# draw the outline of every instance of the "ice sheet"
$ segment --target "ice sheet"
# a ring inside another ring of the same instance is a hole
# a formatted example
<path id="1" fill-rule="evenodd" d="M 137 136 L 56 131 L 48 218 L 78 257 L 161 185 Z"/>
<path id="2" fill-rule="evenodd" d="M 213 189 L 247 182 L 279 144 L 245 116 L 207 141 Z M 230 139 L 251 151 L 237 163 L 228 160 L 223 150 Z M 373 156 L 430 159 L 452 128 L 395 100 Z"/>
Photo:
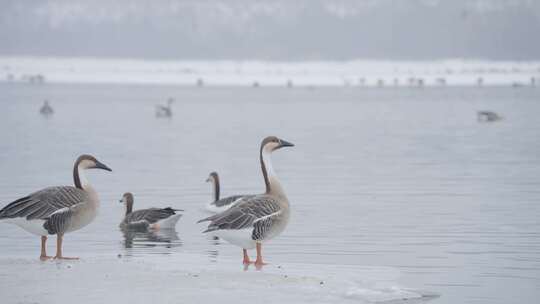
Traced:
<path id="1" fill-rule="evenodd" d="M 365 303 L 427 299 L 429 295 L 399 286 L 395 281 L 400 275 L 396 269 L 385 267 L 340 266 L 309 264 L 274 264 L 265 266 L 262 270 L 256 270 L 254 265 L 244 269 L 240 262 L 222 259 L 210 264 L 205 257 L 191 254 L 139 258 L 116 256 L 102 256 L 87 258 L 77 261 L 53 261 L 41 262 L 34 258 L 5 258 L 0 261 L 0 266 L 3 270 L 0 281 L 4 295 L 9 294 L 7 303 L 95 303 L 99 302 L 116 303 L 209 303 L 219 299 L 220 303 L 341 303 L 345 302 L 358 303 Z"/>

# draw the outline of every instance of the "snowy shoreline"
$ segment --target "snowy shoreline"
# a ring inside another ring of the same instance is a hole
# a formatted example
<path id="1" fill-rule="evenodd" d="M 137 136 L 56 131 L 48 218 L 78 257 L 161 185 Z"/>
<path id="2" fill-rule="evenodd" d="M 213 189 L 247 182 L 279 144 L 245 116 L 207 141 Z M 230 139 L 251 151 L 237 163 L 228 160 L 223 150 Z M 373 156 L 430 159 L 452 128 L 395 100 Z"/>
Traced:
<path id="1" fill-rule="evenodd" d="M 136 303 L 209 302 L 219 298 L 223 303 L 246 303 L 263 302 L 306 303 L 334 303 L 338 302 L 363 303 L 398 301 L 402 303 L 428 299 L 435 296 L 398 286 L 395 282 L 400 272 L 392 268 L 382 267 L 296 264 L 274 264 L 265 266 L 260 272 L 252 266 L 245 271 L 239 261 L 219 260 L 215 263 L 209 263 L 205 257 L 191 254 L 178 254 L 173 256 L 132 257 L 112 256 L 83 257 L 80 261 L 53 261 L 41 262 L 32 257 L 4 258 L 0 259 L 0 266 L 3 270 L 0 279 L 3 294 L 9 295 L 4 303 L 63 303 L 67 302 L 94 303 L 102 301 L 120 303 Z"/>
<path id="2" fill-rule="evenodd" d="M 6 56 L 0 56 L 0 82 L 46 83 L 117 84 L 153 84 L 195 86 L 238 86 L 253 87 L 268 86 L 277 87 L 316 86 L 394 87 L 491 86 L 512 86 L 516 87 L 540 85 L 540 62 L 535 61 L 525 62 L 470 60 L 457 59 L 433 61 L 393 61 L 371 60 L 337 61 L 276 62 L 254 61 L 192 61 L 79 58 Z"/>

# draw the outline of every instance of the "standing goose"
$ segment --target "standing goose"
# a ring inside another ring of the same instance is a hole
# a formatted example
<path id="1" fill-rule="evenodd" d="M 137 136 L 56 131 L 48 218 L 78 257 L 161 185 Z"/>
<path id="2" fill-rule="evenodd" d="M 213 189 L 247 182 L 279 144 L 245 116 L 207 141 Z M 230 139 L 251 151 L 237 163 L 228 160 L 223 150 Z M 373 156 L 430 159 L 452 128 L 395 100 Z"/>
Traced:
<path id="1" fill-rule="evenodd" d="M 133 206 L 134 198 L 132 193 L 127 192 L 123 194 L 123 196 L 120 202 L 125 204 L 126 210 L 124 219 L 119 226 L 124 229 L 126 228 L 131 229 L 141 229 L 146 230 L 151 229 L 155 230 L 166 229 L 174 229 L 177 222 L 182 215 L 175 212 L 178 211 L 184 211 L 180 209 L 173 209 L 169 207 L 165 208 L 152 208 L 133 211 Z"/>
<path id="2" fill-rule="evenodd" d="M 56 259 L 77 259 L 62 256 L 62 241 L 65 233 L 79 230 L 93 221 L 97 214 L 99 203 L 97 192 L 85 180 L 83 171 L 87 169 L 100 169 L 111 171 L 107 166 L 100 162 L 95 157 L 88 155 L 82 155 L 76 160 L 73 171 L 74 186 L 59 186 L 46 188 L 19 199 L 5 206 L 0 212 L 0 220 L 18 225 L 25 230 L 41 237 L 41 252 L 40 259 L 44 260 L 50 258 L 46 253 L 46 243 L 48 235 L 57 235 L 57 242 Z"/>
<path id="3" fill-rule="evenodd" d="M 261 251 L 262 243 L 269 240 L 278 235 L 285 229 L 289 219 L 289 202 L 275 173 L 272 166 L 270 156 L 272 152 L 283 147 L 291 147 L 295 145 L 274 136 L 271 136 L 264 139 L 261 144 L 260 151 L 260 157 L 261 167 L 266 187 L 266 192 L 262 194 L 246 197 L 227 210 L 223 212 L 201 220 L 199 222 L 210 221 L 208 227 L 203 233 L 210 232 L 227 241 L 243 248 L 243 263 L 248 266 L 251 262 L 247 253 L 247 249 L 252 249 L 256 246 L 257 256 L 255 265 L 259 267 L 264 265 Z"/>
<path id="4" fill-rule="evenodd" d="M 206 209 L 210 212 L 217 213 L 222 212 L 228 209 L 243 198 L 249 196 L 254 196 L 252 195 L 235 195 L 227 197 L 220 199 L 220 182 L 219 175 L 215 172 L 211 172 L 206 182 L 210 182 L 213 183 L 213 194 L 214 192 L 213 199 L 215 200 L 206 205 Z"/>

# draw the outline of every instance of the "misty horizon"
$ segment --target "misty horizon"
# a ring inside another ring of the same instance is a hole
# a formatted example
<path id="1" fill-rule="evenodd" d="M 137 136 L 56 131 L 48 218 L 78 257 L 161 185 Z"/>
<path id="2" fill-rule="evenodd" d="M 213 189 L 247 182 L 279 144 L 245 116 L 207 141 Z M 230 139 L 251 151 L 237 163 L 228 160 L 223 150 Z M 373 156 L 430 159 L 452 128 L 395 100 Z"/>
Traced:
<path id="1" fill-rule="evenodd" d="M 44 2 L 31 2 L 3 1 L 0 13 L 0 55 L 15 56 L 21 55 L 38 56 L 162 59 L 303 61 L 370 59 L 385 60 L 436 60 L 452 58 L 523 61 L 540 59 L 540 42 L 533 38 L 540 30 L 540 3 L 526 0 L 513 1 L 493 0 L 465 0 L 448 2 L 432 0 L 395 1 L 391 0 L 371 1 L 275 1 L 268 3 L 261 1 L 170 1 L 156 2 L 140 0 L 125 0 L 112 3 L 101 1 L 92 2 L 55 0 Z"/>

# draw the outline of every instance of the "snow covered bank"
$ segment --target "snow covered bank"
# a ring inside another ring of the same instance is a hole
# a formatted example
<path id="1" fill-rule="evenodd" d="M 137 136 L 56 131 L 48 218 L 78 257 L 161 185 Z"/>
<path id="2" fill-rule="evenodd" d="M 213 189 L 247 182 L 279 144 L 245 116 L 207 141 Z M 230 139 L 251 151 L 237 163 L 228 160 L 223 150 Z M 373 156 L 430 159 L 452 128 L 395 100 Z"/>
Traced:
<path id="1" fill-rule="evenodd" d="M 253 265 L 245 271 L 239 261 L 221 260 L 212 263 L 202 256 L 186 254 L 177 254 L 142 258 L 102 256 L 73 261 L 55 262 L 57 261 L 40 262 L 33 258 L 4 258 L 0 260 L 0 287 L 3 297 L 2 303 L 185 303 L 209 303 L 218 299 L 222 303 L 366 303 L 396 301 L 403 303 L 428 299 L 433 296 L 398 286 L 395 282 L 399 274 L 395 269 L 382 267 L 360 267 L 306 264 L 274 264 L 265 266 L 262 270 L 256 270 Z"/>
<path id="2" fill-rule="evenodd" d="M 63 83 L 98 83 L 218 86 L 288 86 L 349 86 L 394 87 L 451 86 L 540 86 L 540 62 L 504 62 L 459 60 L 424 61 L 413 62 L 405 61 L 370 61 L 366 60 L 344 61 L 269 62 L 259 61 L 178 61 L 80 58 L 37 57 L 0 57 L 0 82 Z"/>

